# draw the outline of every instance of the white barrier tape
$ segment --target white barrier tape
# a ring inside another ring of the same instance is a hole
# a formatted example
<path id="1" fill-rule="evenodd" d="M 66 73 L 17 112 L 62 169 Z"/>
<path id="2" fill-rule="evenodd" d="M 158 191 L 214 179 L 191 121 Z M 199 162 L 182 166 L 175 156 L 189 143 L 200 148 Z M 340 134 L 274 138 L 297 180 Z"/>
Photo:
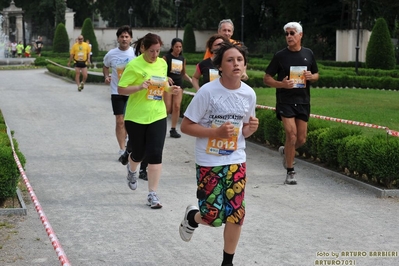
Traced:
<path id="1" fill-rule="evenodd" d="M 71 266 L 66 255 L 62 248 L 60 243 L 55 234 L 36 196 L 32 188 L 18 157 L 15 150 L 12 137 L 11 132 L 7 124 L 5 122 L 8 137 L 10 141 L 14 159 L 16 163 L 20 173 L 23 179 L 36 210 L 49 238 L 52 245 L 62 266 Z"/>
<path id="2" fill-rule="evenodd" d="M 310 117 L 314 118 L 319 119 L 336 122 L 347 124 L 373 128 L 378 129 L 385 129 L 387 134 L 395 137 L 399 137 L 399 133 L 398 131 L 390 130 L 388 127 L 371 124 L 368 123 L 355 121 L 342 119 L 318 115 L 310 114 Z M 275 107 L 272 107 L 260 105 L 256 105 L 256 108 L 261 109 L 266 109 L 275 111 Z M 191 92 L 183 91 L 185 94 L 195 96 L 195 93 Z"/>

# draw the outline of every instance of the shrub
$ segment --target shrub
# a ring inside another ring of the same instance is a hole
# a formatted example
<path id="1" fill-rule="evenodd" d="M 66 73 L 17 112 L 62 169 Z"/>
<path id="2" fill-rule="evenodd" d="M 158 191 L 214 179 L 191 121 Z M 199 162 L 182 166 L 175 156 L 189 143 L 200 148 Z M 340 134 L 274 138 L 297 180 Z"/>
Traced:
<path id="1" fill-rule="evenodd" d="M 362 150 L 361 158 L 364 158 L 364 162 L 367 166 L 367 171 L 370 178 L 380 185 L 389 188 L 399 188 L 399 178 L 397 174 L 399 170 L 399 152 L 398 154 L 399 146 L 399 138 L 391 138 L 387 139 L 387 137 L 383 135 L 378 135 L 369 138 Z"/>
<path id="2" fill-rule="evenodd" d="M 364 149 L 367 145 L 368 139 L 366 136 L 358 135 L 351 135 L 353 136 L 348 136 L 343 139 L 344 144 L 338 147 L 338 151 L 337 162 L 341 169 L 345 170 L 346 168 L 353 175 L 360 177 L 368 172 L 368 167 L 364 159 L 365 157 L 361 154 L 366 150 Z"/>
<path id="3" fill-rule="evenodd" d="M 195 36 L 192 25 L 187 23 L 184 29 L 183 44 L 184 42 L 184 51 L 190 53 L 192 53 L 196 51 L 196 41 Z"/>
<path id="4" fill-rule="evenodd" d="M 1 111 L 0 112 L 0 129 L 1 127 L 0 136 L 0 201 L 7 199 L 7 198 L 15 196 L 18 182 L 19 175 L 19 171 L 14 159 L 10 141 L 6 131 L 6 126 Z M 18 149 L 18 145 L 15 139 L 13 139 L 14 148 L 20 161 L 22 166 L 24 165 L 26 160 L 22 153 L 20 153 Z"/>
<path id="5" fill-rule="evenodd" d="M 90 18 L 86 18 L 82 26 L 81 32 L 82 36 L 83 34 L 84 40 L 89 40 L 91 45 L 92 45 L 91 52 L 92 50 L 92 55 L 93 57 L 97 56 L 99 52 L 98 43 L 94 32 L 94 28 L 92 24 L 92 22 Z"/>
<path id="6" fill-rule="evenodd" d="M 64 24 L 60 23 L 61 24 L 58 24 L 56 29 L 53 41 L 53 52 L 58 53 L 68 53 L 69 49 L 69 38 Z"/>
<path id="7" fill-rule="evenodd" d="M 378 18 L 373 28 L 367 48 L 366 53 L 366 64 L 367 68 L 384 69 L 395 69 L 395 59 L 394 48 L 391 39 L 387 24 L 384 18 Z"/>
<path id="8" fill-rule="evenodd" d="M 0 187 L 3 189 L 0 189 L 0 200 L 15 196 L 19 174 L 17 166 L 13 158 L 12 148 L 8 146 L 0 146 Z"/>
<path id="9" fill-rule="evenodd" d="M 361 130 L 350 130 L 341 126 L 331 128 L 323 134 L 323 139 L 319 142 L 320 144 L 318 147 L 319 152 L 321 161 L 325 163 L 330 166 L 337 167 L 339 166 L 337 162 L 338 152 L 339 147 L 344 144 L 343 143 L 342 139 L 348 136 L 357 135 L 361 134 Z"/>

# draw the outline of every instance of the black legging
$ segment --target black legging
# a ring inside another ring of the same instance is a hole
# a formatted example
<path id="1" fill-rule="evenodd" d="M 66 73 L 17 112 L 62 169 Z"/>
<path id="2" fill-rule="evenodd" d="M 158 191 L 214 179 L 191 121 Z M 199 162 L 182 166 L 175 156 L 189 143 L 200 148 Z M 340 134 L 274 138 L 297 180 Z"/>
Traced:
<path id="1" fill-rule="evenodd" d="M 162 163 L 162 156 L 166 133 L 167 125 L 167 119 L 165 118 L 154 122 L 150 124 L 140 124 L 130 121 L 125 121 L 125 127 L 128 134 L 129 138 L 127 146 L 127 150 L 131 151 L 130 158 L 135 162 L 141 162 L 145 155 L 146 161 L 150 164 L 158 164 Z"/>

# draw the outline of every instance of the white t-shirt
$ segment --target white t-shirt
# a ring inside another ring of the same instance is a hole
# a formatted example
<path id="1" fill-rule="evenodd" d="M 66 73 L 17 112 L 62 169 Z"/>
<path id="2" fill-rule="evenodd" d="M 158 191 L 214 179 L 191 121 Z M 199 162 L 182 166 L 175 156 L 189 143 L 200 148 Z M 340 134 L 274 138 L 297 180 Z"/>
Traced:
<path id="1" fill-rule="evenodd" d="M 245 139 L 242 133 L 243 123 L 248 123 L 250 116 L 255 116 L 256 95 L 253 89 L 242 81 L 240 88 L 233 90 L 228 89 L 223 86 L 219 78 L 202 86 L 198 91 L 185 111 L 184 116 L 194 122 L 205 127 L 216 127 L 228 121 L 235 125 L 237 133 L 237 137 L 226 139 L 197 138 L 195 147 L 196 163 L 202 166 L 215 166 L 242 163 L 246 161 L 245 145 Z"/>
<path id="2" fill-rule="evenodd" d="M 105 67 L 109 67 L 112 69 L 111 80 L 111 94 L 118 94 L 118 83 L 121 76 L 125 68 L 127 63 L 131 60 L 136 57 L 134 53 L 134 49 L 130 46 L 129 49 L 125 51 L 123 51 L 118 48 L 111 49 L 104 57 L 103 62 Z"/>

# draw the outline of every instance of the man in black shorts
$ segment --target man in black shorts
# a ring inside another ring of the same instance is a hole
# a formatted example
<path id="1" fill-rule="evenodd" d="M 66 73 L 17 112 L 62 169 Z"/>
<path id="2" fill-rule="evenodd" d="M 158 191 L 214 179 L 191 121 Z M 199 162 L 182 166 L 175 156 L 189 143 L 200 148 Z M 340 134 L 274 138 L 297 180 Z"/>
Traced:
<path id="1" fill-rule="evenodd" d="M 70 51 L 70 56 L 67 65 L 70 66 L 70 62 L 72 61 L 74 62 L 75 74 L 75 81 L 78 87 L 78 91 L 82 91 L 84 89 L 84 85 L 87 79 L 88 74 L 87 67 L 90 63 L 90 52 L 91 50 L 89 46 L 86 42 L 83 42 L 83 35 L 78 35 L 80 36 L 76 39 L 78 40 L 72 47 Z M 82 81 L 80 81 L 80 73 L 82 73 Z"/>
<path id="2" fill-rule="evenodd" d="M 266 69 L 264 79 L 264 83 L 269 86 L 276 88 L 276 112 L 277 118 L 283 122 L 286 137 L 284 146 L 279 147 L 279 151 L 283 158 L 283 164 L 287 171 L 285 184 L 297 185 L 296 174 L 294 167 L 294 161 L 296 149 L 300 147 L 306 142 L 307 130 L 307 125 L 310 114 L 310 83 L 317 81 L 319 77 L 317 64 L 314 57 L 313 52 L 309 49 L 301 46 L 301 41 L 303 34 L 301 25 L 296 22 L 289 22 L 283 27 L 286 37 L 287 47 L 277 52 Z M 277 73 L 277 80 L 273 79 Z"/>
<path id="3" fill-rule="evenodd" d="M 128 62 L 136 57 L 135 50 L 130 46 L 132 41 L 132 30 L 127 24 L 117 29 L 116 35 L 118 44 L 118 46 L 110 50 L 104 57 L 103 62 L 104 63 L 103 70 L 104 78 L 106 84 L 110 84 L 111 88 L 111 99 L 112 107 L 115 117 L 115 131 L 116 137 L 119 147 L 119 161 L 125 166 L 128 162 L 128 154 L 125 150 L 125 142 L 127 135 L 125 127 L 124 119 L 125 107 L 128 99 L 128 95 L 120 95 L 118 92 L 118 82 Z"/>

